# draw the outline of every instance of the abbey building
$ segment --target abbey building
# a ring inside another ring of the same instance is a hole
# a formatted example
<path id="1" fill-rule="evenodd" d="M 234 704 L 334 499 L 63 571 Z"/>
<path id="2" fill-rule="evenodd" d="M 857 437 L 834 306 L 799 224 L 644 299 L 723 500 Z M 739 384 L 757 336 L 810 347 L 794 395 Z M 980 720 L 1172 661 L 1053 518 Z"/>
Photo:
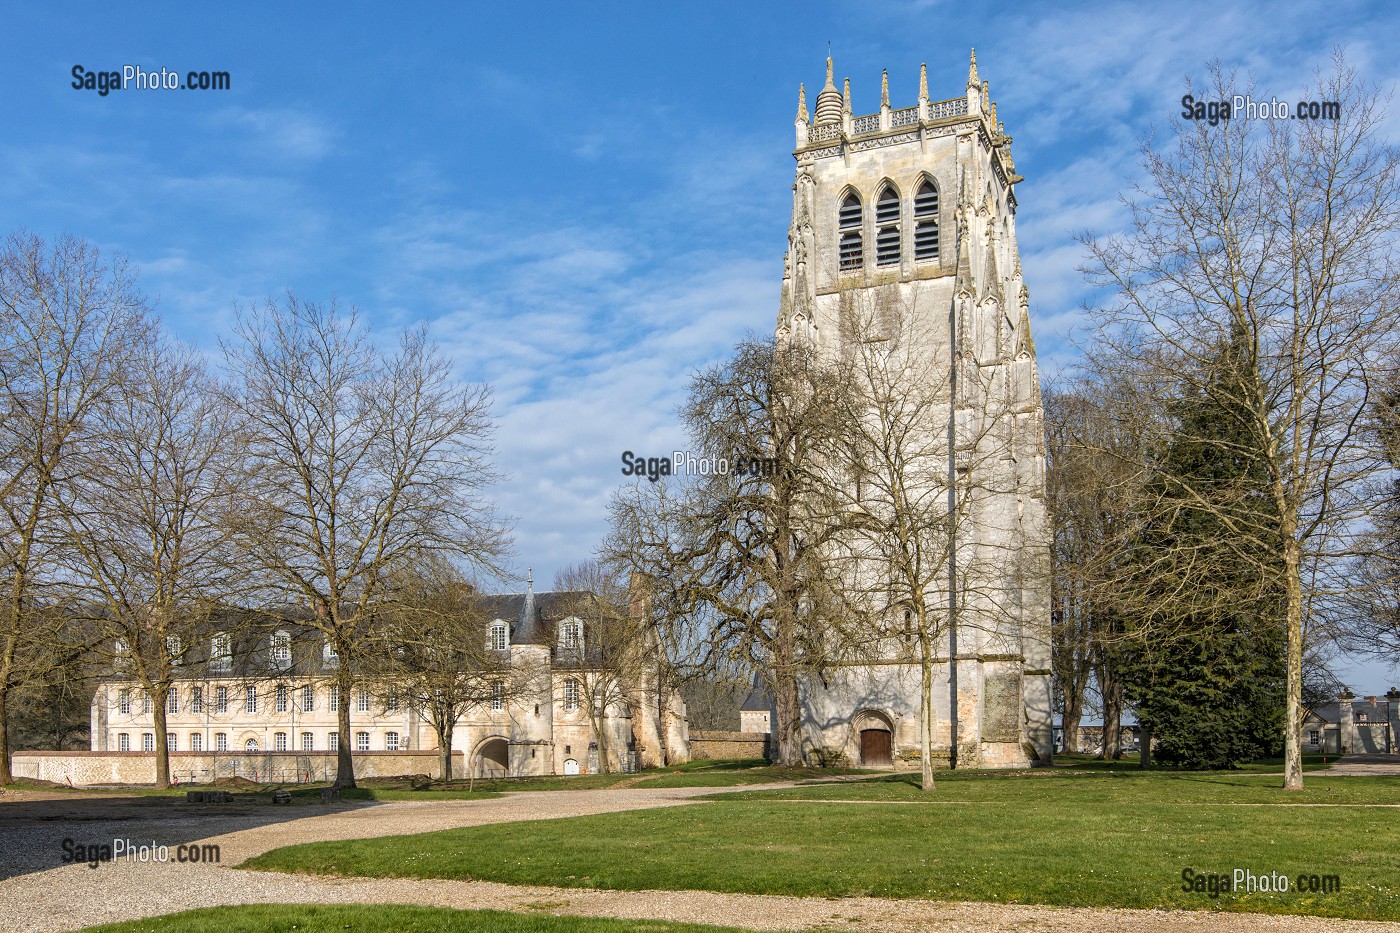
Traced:
<path id="1" fill-rule="evenodd" d="M 931 101 L 923 67 L 914 103 L 892 107 L 887 76 L 882 79 L 880 111 L 853 115 L 849 79 L 837 90 L 831 59 L 812 113 L 800 89 L 796 122 L 796 181 L 777 327 L 778 342 L 805 341 L 830 359 L 857 359 L 871 347 L 917 349 L 923 362 L 897 393 L 901 402 L 920 393 L 935 413 L 919 424 L 921 467 L 910 466 L 909 483 L 930 483 L 928 502 L 947 503 L 949 535 L 941 568 L 929 577 L 941 606 L 933 642 L 934 760 L 960 767 L 1019 767 L 1049 761 L 1052 741 L 1048 559 L 1042 410 L 1029 306 L 1016 239 L 1017 176 L 1008 136 L 973 56 L 962 94 Z M 872 620 L 879 649 L 804 679 L 801 689 L 803 743 L 807 751 L 866 765 L 906 764 L 919 758 L 922 671 L 915 643 L 886 609 L 884 618 Z M 860 562 L 851 586 L 880 591 L 880 558 Z"/>

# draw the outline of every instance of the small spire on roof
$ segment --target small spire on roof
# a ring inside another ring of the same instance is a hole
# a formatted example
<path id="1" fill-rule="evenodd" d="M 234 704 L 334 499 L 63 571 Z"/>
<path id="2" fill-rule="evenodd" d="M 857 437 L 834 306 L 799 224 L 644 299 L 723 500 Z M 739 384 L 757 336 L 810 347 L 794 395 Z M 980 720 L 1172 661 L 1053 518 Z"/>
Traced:
<path id="1" fill-rule="evenodd" d="M 799 99 L 796 120 L 799 122 L 806 123 L 809 117 L 806 103 L 805 92 L 805 85 L 799 84 Z"/>
<path id="2" fill-rule="evenodd" d="M 918 96 L 920 101 L 926 101 L 928 98 L 927 73 L 927 68 L 926 63 L 920 65 L 920 72 L 919 91 Z"/>
<path id="3" fill-rule="evenodd" d="M 889 108 L 889 98 L 888 75 L 887 70 L 882 70 L 881 108 Z"/>
<path id="4" fill-rule="evenodd" d="M 975 52 L 975 48 L 971 50 L 968 84 L 968 88 L 976 88 L 979 84 L 979 80 Z"/>

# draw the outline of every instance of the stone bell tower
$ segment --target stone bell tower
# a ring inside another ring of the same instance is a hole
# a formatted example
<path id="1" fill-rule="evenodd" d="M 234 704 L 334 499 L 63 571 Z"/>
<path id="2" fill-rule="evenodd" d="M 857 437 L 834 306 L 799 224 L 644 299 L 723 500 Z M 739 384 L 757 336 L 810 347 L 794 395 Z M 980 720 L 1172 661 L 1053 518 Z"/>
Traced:
<path id="1" fill-rule="evenodd" d="M 892 307 L 915 322 L 947 388 L 945 422 L 928 436 L 947 435 L 947 462 L 960 464 L 950 484 L 981 490 L 974 515 L 958 525 L 955 561 L 948 572 L 949 622 L 939 637 L 935 681 L 935 758 L 959 767 L 1014 767 L 1049 761 L 1052 743 L 1048 559 L 1042 409 L 1026 289 L 1016 240 L 1016 173 L 1010 145 L 987 82 L 979 77 L 974 52 L 962 95 L 930 101 L 926 67 L 920 66 L 917 100 L 910 107 L 891 107 L 888 73 L 882 76 L 880 110 L 868 115 L 853 115 L 849 78 L 838 91 L 831 58 L 811 116 L 801 87 L 796 118 L 796 181 L 777 325 L 777 340 L 807 342 L 835 360 L 849 351 L 851 308 Z M 804 746 L 840 752 L 854 763 L 917 761 L 920 709 L 918 662 L 894 649 L 886 657 L 850 664 L 803 684 Z M 959 449 L 954 425 L 986 425 L 969 452 Z"/>

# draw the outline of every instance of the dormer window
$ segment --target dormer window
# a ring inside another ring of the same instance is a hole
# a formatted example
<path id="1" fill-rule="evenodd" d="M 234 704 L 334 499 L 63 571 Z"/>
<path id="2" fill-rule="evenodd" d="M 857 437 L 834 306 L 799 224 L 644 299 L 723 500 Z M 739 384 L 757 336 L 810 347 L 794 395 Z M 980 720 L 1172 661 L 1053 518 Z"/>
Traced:
<path id="1" fill-rule="evenodd" d="M 327 667 L 338 667 L 339 663 L 339 655 L 328 638 L 323 645 L 323 664 Z"/>
<path id="2" fill-rule="evenodd" d="M 862 224 L 862 205 L 859 196 L 852 191 L 841 201 L 838 216 L 839 258 L 839 271 L 854 271 L 862 268 L 864 260 Z"/>
<path id="3" fill-rule="evenodd" d="M 211 637 L 210 647 L 209 666 L 210 671 L 223 672 L 231 671 L 231 640 L 229 634 L 220 632 Z"/>
<path id="4" fill-rule="evenodd" d="M 115 639 L 113 648 L 114 656 L 118 663 L 125 663 L 130 658 L 130 648 L 128 640 L 120 637 Z"/>
<path id="5" fill-rule="evenodd" d="M 939 201 L 937 187 L 929 180 L 925 178 L 916 193 L 914 201 L 914 261 L 936 261 L 939 257 L 939 242 L 938 223 Z"/>
<path id="6" fill-rule="evenodd" d="M 887 185 L 881 190 L 876 203 L 876 266 L 899 265 L 901 248 L 900 221 L 901 208 L 899 195 L 892 185 Z"/>
<path id="7" fill-rule="evenodd" d="M 509 630 L 507 624 L 503 621 L 497 621 L 492 623 L 490 628 L 488 645 L 491 650 L 498 651 L 505 651 L 509 646 Z"/>
<path id="8" fill-rule="evenodd" d="M 290 633 L 284 630 L 278 630 L 272 637 L 272 661 L 278 667 L 285 668 L 291 665 L 291 638 Z"/>
<path id="9" fill-rule="evenodd" d="M 183 648 L 182 641 L 179 636 L 171 634 L 167 636 L 165 640 L 166 652 L 172 666 L 176 666 L 181 664 L 183 659 Z"/>
<path id="10" fill-rule="evenodd" d="M 575 652 L 581 649 L 583 642 L 583 624 L 581 620 L 573 619 L 567 619 L 559 622 L 558 633 L 558 646 L 561 651 Z"/>

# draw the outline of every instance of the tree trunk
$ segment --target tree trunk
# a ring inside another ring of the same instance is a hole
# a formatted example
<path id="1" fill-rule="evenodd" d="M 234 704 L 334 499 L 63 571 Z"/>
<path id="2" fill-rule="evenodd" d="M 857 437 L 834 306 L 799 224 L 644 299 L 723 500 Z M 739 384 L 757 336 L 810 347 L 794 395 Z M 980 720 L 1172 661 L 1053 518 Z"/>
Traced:
<path id="1" fill-rule="evenodd" d="M 163 690 L 158 688 L 151 690 L 155 747 L 155 788 L 160 789 L 168 789 L 170 785 L 170 768 L 167 726 L 167 704 L 170 687 Z"/>
<path id="2" fill-rule="evenodd" d="M 775 760 L 773 764 L 786 767 L 795 767 L 803 764 L 799 738 L 800 716 L 795 665 L 795 651 L 790 622 L 784 624 L 773 644 L 774 654 L 773 660 L 775 713 L 777 721 L 774 725 Z"/>
<path id="3" fill-rule="evenodd" d="M 1069 703 L 1069 695 L 1066 693 L 1066 703 L 1062 716 L 1062 724 L 1061 728 L 1063 752 L 1077 753 L 1079 749 L 1078 741 L 1080 726 L 1082 719 L 1082 703 L 1076 702 L 1072 707 Z"/>
<path id="4" fill-rule="evenodd" d="M 1099 757 L 1106 761 L 1121 759 L 1122 686 L 1110 668 L 1109 662 L 1105 662 L 1101 669 L 1101 690 L 1103 698 L 1103 714 L 1102 749 Z"/>
<path id="5" fill-rule="evenodd" d="M 341 667 L 337 670 L 336 681 L 340 694 L 340 700 L 338 714 L 338 729 L 337 770 L 334 786 L 338 788 L 351 788 L 356 786 L 353 770 L 353 761 L 350 744 L 350 733 L 351 679 L 342 656 Z"/>
<path id="6" fill-rule="evenodd" d="M 1301 755 L 1302 709 L 1302 675 L 1303 653 L 1302 624 L 1302 603 L 1299 548 L 1290 532 L 1285 539 L 1285 582 L 1287 602 L 1287 657 L 1284 790 L 1303 790 L 1303 776 Z"/>
<path id="7" fill-rule="evenodd" d="M 10 634 L 5 636 L 3 656 L 0 660 L 0 787 L 14 783 L 11 765 L 11 753 L 8 726 L 8 698 L 15 653 L 15 636 Z"/>
<path id="8" fill-rule="evenodd" d="M 0 786 L 6 786 L 13 783 L 13 778 L 11 766 L 11 755 L 9 743 L 7 702 L 8 698 L 8 680 L 5 665 L 0 665 Z M 12 650 L 8 644 L 6 651 L 7 655 Z"/>
<path id="9" fill-rule="evenodd" d="M 599 752 L 599 764 L 597 773 L 604 774 L 610 773 L 608 757 L 607 731 L 606 724 L 606 702 L 593 718 L 593 724 Z"/>
<path id="10" fill-rule="evenodd" d="M 438 729 L 438 735 L 440 758 L 440 769 L 441 779 L 444 783 L 453 780 L 452 765 L 452 740 L 451 729 L 444 730 Z"/>
<path id="11" fill-rule="evenodd" d="M 934 684 L 932 650 L 932 640 L 929 636 L 925 620 L 920 613 L 921 706 L 920 720 L 921 782 L 921 789 L 926 792 L 934 790 L 935 785 L 933 763 L 933 738 L 935 709 L 933 695 Z"/>

